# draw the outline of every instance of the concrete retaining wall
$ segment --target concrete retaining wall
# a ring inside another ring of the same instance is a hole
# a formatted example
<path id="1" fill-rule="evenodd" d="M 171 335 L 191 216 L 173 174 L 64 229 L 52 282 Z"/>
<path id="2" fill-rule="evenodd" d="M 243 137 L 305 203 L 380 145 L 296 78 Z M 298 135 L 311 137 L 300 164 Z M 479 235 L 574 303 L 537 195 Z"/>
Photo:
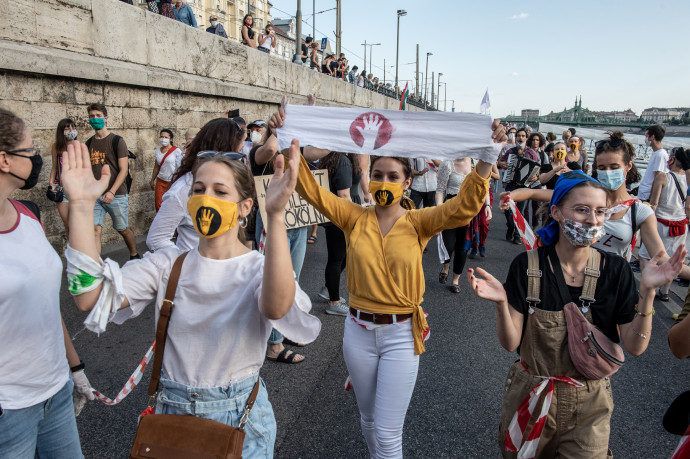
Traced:
<path id="1" fill-rule="evenodd" d="M 153 194 L 148 187 L 159 129 L 171 128 L 180 142 L 187 128 L 201 126 L 232 108 L 239 108 L 245 120 L 266 119 L 275 111 L 283 94 L 291 95 L 291 103 L 303 103 L 308 93 L 315 94 L 320 105 L 369 107 L 396 110 L 397 101 L 296 65 L 116 0 L 0 0 L 0 99 L 0 106 L 12 110 L 26 121 L 37 144 L 43 147 L 45 165 L 39 185 L 33 190 L 17 193 L 16 198 L 33 200 L 41 205 L 47 235 L 56 248 L 61 249 L 64 243 L 64 230 L 54 205 L 44 197 L 51 165 L 50 151 L 58 121 L 67 116 L 77 123 L 80 141 L 86 140 L 93 132 L 88 124 L 86 105 L 100 101 L 107 106 L 110 130 L 124 137 L 130 150 L 139 156 L 131 166 L 134 182 L 130 199 L 130 225 L 137 235 L 147 230 L 154 215 Z M 103 235 L 103 243 L 120 241 L 107 219 Z"/>

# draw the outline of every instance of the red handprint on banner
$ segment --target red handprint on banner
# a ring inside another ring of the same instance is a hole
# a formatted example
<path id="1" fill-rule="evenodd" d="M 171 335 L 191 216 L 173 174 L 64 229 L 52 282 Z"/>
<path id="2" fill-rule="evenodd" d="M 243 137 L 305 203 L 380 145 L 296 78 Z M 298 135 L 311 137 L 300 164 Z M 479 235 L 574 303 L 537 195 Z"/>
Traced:
<path id="1" fill-rule="evenodd" d="M 371 152 L 387 144 L 390 140 L 395 129 L 388 119 L 379 113 L 373 112 L 366 112 L 356 118 L 352 123 L 350 127 L 350 134 L 353 142 L 365 152 Z"/>

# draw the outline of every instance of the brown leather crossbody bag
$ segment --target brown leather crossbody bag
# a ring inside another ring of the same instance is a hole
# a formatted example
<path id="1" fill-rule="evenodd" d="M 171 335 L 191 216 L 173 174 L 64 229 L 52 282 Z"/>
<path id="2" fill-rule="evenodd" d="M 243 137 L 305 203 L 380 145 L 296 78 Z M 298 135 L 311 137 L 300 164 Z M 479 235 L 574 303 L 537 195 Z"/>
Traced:
<path id="1" fill-rule="evenodd" d="M 130 459 L 241 459 L 245 433 L 244 428 L 258 393 L 259 387 L 259 379 L 257 379 L 238 427 L 229 426 L 218 422 L 189 415 L 148 414 L 141 418 L 130 454 Z M 154 407 L 158 389 L 169 320 L 174 306 L 174 298 L 183 262 L 188 253 L 183 253 L 174 263 L 168 283 L 165 297 L 161 309 L 156 332 L 156 349 L 151 379 L 148 390 L 151 400 L 150 407 Z"/>

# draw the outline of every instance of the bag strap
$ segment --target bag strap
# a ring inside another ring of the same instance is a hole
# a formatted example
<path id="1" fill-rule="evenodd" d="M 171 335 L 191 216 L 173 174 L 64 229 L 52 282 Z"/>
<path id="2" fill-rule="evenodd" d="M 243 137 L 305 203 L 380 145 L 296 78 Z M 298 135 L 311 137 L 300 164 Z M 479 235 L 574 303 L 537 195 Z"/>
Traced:
<path id="1" fill-rule="evenodd" d="M 162 160 L 159 165 L 160 166 L 162 166 L 170 154 L 177 150 L 177 147 L 173 146 L 169 149 L 169 150 L 164 156 Z"/>
<path id="2" fill-rule="evenodd" d="M 681 188 L 680 184 L 674 172 L 669 172 L 669 174 L 673 179 L 677 190 L 680 196 L 683 203 L 685 203 L 686 199 L 686 197 L 683 192 Z"/>
<path id="3" fill-rule="evenodd" d="M 156 333 L 156 350 L 154 360 L 154 364 L 148 391 L 149 396 L 153 397 L 156 393 L 158 389 L 165 345 L 169 320 L 174 304 L 174 299 L 183 262 L 189 252 L 185 252 L 178 257 L 173 265 L 167 286 L 165 298 L 162 303 Z"/>
<path id="4" fill-rule="evenodd" d="M 587 264 L 584 271 L 585 273 L 585 278 L 582 292 L 580 299 L 585 307 L 595 301 L 594 296 L 598 279 L 600 276 L 600 269 L 599 269 L 601 257 L 601 253 L 594 249 L 590 249 L 590 252 Z"/>
<path id="5" fill-rule="evenodd" d="M 542 273 L 539 262 L 539 255 L 537 249 L 534 249 L 527 251 L 528 259 L 528 267 L 527 271 L 528 281 L 528 287 L 526 299 L 530 307 L 532 307 L 540 302 L 540 288 Z"/>

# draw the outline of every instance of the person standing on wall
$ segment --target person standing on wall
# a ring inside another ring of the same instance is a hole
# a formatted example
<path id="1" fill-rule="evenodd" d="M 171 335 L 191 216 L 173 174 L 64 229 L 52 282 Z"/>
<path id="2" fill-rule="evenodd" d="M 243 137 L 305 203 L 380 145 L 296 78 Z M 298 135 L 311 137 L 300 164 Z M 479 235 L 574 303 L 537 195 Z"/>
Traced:
<path id="1" fill-rule="evenodd" d="M 192 27 L 197 28 L 197 22 L 193 11 L 190 6 L 185 3 L 181 0 L 176 0 L 173 6 L 173 12 L 176 20 Z"/>
<path id="2" fill-rule="evenodd" d="M 107 127 L 108 117 L 106 107 L 98 102 L 87 106 L 90 126 L 95 130 L 95 134 L 86 141 L 90 155 L 92 170 L 96 179 L 100 178 L 103 165 L 107 164 L 110 169 L 110 179 L 108 188 L 96 202 L 94 212 L 94 220 L 96 244 L 99 254 L 101 250 L 101 233 L 106 212 L 111 216 L 114 229 L 122 236 L 130 253 L 130 259 L 141 258 L 137 252 L 135 236 L 128 223 L 129 190 L 124 182 L 129 172 L 128 153 L 128 148 L 123 138 L 109 131 Z"/>
<path id="3" fill-rule="evenodd" d="M 171 2 L 173 0 L 160 0 L 160 14 L 163 16 L 174 20 L 176 18 L 175 17 L 173 9 Z"/>
<path id="4" fill-rule="evenodd" d="M 243 19 L 243 23 L 241 30 L 242 39 L 242 43 L 253 48 L 257 48 L 257 44 L 255 38 L 254 39 L 255 34 L 252 28 L 253 22 L 253 18 L 251 14 L 246 14 Z"/>
<path id="5" fill-rule="evenodd" d="M 276 48 L 276 38 L 275 33 L 273 29 L 273 25 L 271 23 L 267 23 L 265 30 L 265 33 L 261 34 L 259 40 L 259 44 L 258 49 L 263 52 L 270 54 L 271 52 L 271 48 Z"/>
<path id="6" fill-rule="evenodd" d="M 182 154 L 181 150 L 173 144 L 173 134 L 171 130 L 167 129 L 161 130 L 159 139 L 160 145 L 155 151 L 155 163 L 152 172 L 152 177 L 150 183 L 151 190 L 155 190 L 155 210 L 158 212 L 162 204 L 163 195 L 170 189 L 172 182 L 172 178 L 176 170 L 178 159 Z"/>
<path id="7" fill-rule="evenodd" d="M 206 30 L 208 32 L 214 34 L 223 38 L 229 38 L 222 24 L 218 21 L 218 17 L 214 14 L 209 17 L 210 25 Z"/>

